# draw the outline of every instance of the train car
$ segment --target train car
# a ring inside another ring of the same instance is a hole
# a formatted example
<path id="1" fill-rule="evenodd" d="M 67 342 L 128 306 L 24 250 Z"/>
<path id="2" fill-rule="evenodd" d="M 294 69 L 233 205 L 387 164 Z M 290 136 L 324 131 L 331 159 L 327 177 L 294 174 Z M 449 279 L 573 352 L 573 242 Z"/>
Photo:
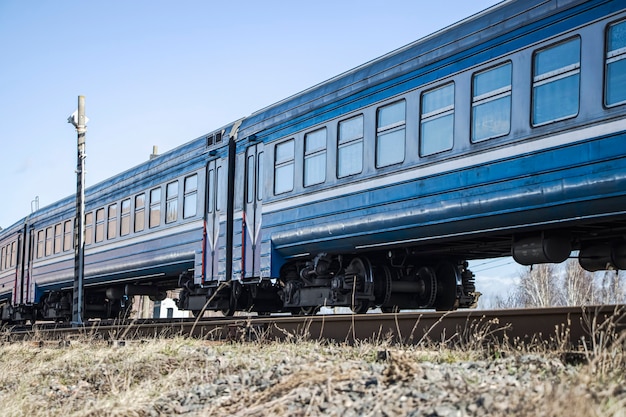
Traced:
<path id="1" fill-rule="evenodd" d="M 578 250 L 581 265 L 590 271 L 625 267 L 626 146 L 624 142 L 626 91 L 625 71 L 625 6 L 619 1 L 508 1 L 249 116 L 242 123 L 235 146 L 236 160 L 232 282 L 238 307 L 265 310 L 267 302 L 255 297 L 258 288 L 276 287 L 283 309 L 311 313 L 321 306 L 349 306 L 359 313 L 376 306 L 388 311 L 399 308 L 426 308 L 449 309 L 475 305 L 477 294 L 466 260 L 511 255 L 522 265 L 563 261 Z"/>
<path id="2" fill-rule="evenodd" d="M 89 188 L 86 192 L 84 282 L 84 313 L 86 318 L 111 318 L 128 312 L 133 295 L 146 295 L 155 300 L 165 299 L 167 290 L 178 288 L 180 275 L 194 269 L 196 254 L 201 252 L 205 230 L 204 216 L 207 163 L 206 138 L 202 137 Z M 47 320 L 66 321 L 72 317 L 73 288 L 75 261 L 75 199 L 71 197 L 37 211 L 8 229 L 0 232 L 2 255 L 0 307 L 4 321 Z"/>
<path id="3" fill-rule="evenodd" d="M 522 265 L 563 262 L 576 250 L 582 266 L 589 271 L 626 268 L 626 5 L 617 0 L 515 0 L 503 2 L 440 31 L 268 107 L 88 190 L 86 273 L 88 316 L 109 316 L 124 311 L 128 295 L 143 294 L 159 299 L 167 289 L 181 288 L 178 306 L 198 314 L 207 309 L 231 314 L 238 310 L 313 314 L 322 306 L 344 306 L 363 313 L 376 306 L 385 311 L 420 308 L 446 310 L 475 306 L 478 294 L 467 260 L 511 256 Z M 66 318 L 72 278 L 71 253 L 65 251 L 65 239 L 73 224 L 70 198 L 38 212 L 0 234 L 7 272 L 1 272 L 4 319 L 16 319 L 17 310 L 38 318 Z"/>

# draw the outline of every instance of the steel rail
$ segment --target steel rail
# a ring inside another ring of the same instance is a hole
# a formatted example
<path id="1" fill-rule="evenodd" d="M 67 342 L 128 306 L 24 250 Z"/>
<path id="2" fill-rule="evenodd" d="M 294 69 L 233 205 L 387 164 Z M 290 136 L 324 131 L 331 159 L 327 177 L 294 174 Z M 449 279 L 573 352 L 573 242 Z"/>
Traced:
<path id="1" fill-rule="evenodd" d="M 5 341 L 20 340 L 71 340 L 85 337 L 115 341 L 177 336 L 201 338 L 216 340 L 279 340 L 283 341 L 314 340 L 326 340 L 341 343 L 353 343 L 359 341 L 395 343 L 415 345 L 422 344 L 441 344 L 462 346 L 493 345 L 505 343 L 513 345 L 546 345 L 568 349 L 578 349 L 585 345 L 589 347 L 601 340 L 608 340 L 626 332 L 626 305 L 608 305 L 602 306 L 543 308 L 507 310 L 462 310 L 451 312 L 410 312 L 351 315 L 347 314 L 307 316 L 268 316 L 210 317 L 199 319 L 149 320 L 135 320 L 123 322 L 86 322 L 80 328 L 47 324 L 7 328 L 2 334 Z"/>

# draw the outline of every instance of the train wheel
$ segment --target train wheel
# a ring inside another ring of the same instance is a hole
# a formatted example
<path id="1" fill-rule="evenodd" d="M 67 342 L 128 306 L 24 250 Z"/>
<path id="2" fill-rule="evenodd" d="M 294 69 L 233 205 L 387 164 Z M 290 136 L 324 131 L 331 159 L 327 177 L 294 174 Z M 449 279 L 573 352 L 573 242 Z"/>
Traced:
<path id="1" fill-rule="evenodd" d="M 355 294 L 360 291 L 365 293 L 367 286 L 373 282 L 372 273 L 372 268 L 370 263 L 368 260 L 357 257 L 352 260 L 346 270 L 346 275 L 354 275 L 354 284 L 353 289 L 351 310 L 356 314 L 364 314 L 369 310 L 370 304 L 369 300 L 361 298 L 357 299 Z"/>
<path id="2" fill-rule="evenodd" d="M 366 300 L 357 300 L 356 303 L 351 306 L 351 309 L 353 313 L 358 314 L 366 314 L 369 309 L 369 302 Z"/>
<path id="3" fill-rule="evenodd" d="M 290 313 L 294 316 L 307 316 L 314 315 L 320 310 L 320 306 L 308 306 L 304 307 L 294 308 Z"/>
<path id="4" fill-rule="evenodd" d="M 242 286 L 240 282 L 236 281 L 231 281 L 230 286 L 230 291 L 229 304 L 228 308 L 225 308 L 221 310 L 225 317 L 230 317 L 234 315 L 237 310 L 238 300 L 241 294 L 242 290 Z"/>
<path id="5" fill-rule="evenodd" d="M 419 291 L 417 295 L 417 299 L 419 306 L 418 308 L 432 308 L 435 303 L 438 290 L 437 287 L 437 281 L 435 272 L 430 267 L 423 267 L 419 269 L 417 274 L 419 287 Z"/>
<path id="6" fill-rule="evenodd" d="M 449 262 L 444 262 L 436 267 L 437 291 L 434 306 L 437 311 L 446 311 L 455 310 L 457 307 L 457 283 L 460 282 L 460 278 L 458 268 L 453 264 Z"/>

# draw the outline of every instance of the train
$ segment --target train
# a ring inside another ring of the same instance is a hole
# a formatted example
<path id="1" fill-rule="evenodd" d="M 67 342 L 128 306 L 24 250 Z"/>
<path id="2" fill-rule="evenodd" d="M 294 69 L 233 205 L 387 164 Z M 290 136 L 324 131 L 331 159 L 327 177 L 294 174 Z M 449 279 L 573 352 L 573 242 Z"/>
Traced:
<path id="1" fill-rule="evenodd" d="M 512 256 L 519 264 L 559 263 L 574 255 L 585 270 L 626 269 L 626 3 L 615 0 L 508 0 L 186 143 L 85 190 L 84 318 L 112 318 L 128 312 L 134 295 L 162 300 L 170 290 L 178 291 L 177 306 L 198 315 L 205 311 L 308 314 L 315 314 L 323 307 L 347 307 L 360 314 L 377 307 L 386 312 L 414 309 L 450 310 L 474 307 L 479 296 L 468 260 Z M 0 233 L 0 316 L 3 322 L 71 319 L 77 230 L 73 195 L 30 214 Z"/>

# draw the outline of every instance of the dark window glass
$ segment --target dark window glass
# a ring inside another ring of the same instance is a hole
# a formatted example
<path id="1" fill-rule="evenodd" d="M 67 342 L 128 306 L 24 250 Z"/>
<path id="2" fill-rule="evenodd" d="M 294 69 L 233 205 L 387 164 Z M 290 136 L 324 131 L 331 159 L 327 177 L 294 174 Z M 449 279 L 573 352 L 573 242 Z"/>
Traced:
<path id="1" fill-rule="evenodd" d="M 62 252 L 62 248 L 63 234 L 62 224 L 58 223 L 60 224 L 55 225 L 54 228 L 54 252 L 55 254 L 60 253 Z"/>
<path id="2" fill-rule="evenodd" d="M 73 222 L 72 220 L 68 220 L 64 222 L 64 228 L 63 249 L 64 251 L 68 251 L 72 249 L 73 245 Z"/>
<path id="3" fill-rule="evenodd" d="M 45 255 L 48 256 L 52 254 L 53 252 L 53 229 L 52 227 L 48 227 L 47 229 L 46 227 L 46 234 L 45 251 Z"/>
<path id="4" fill-rule="evenodd" d="M 112 204 L 108 206 L 107 220 L 108 218 L 107 225 L 107 239 L 113 239 L 117 237 L 117 204 Z"/>
<path id="5" fill-rule="evenodd" d="M 379 168 L 403 162 L 405 157 L 405 129 L 406 107 L 405 101 L 403 100 L 379 108 L 377 112 L 376 160 L 376 167 Z"/>
<path id="6" fill-rule="evenodd" d="M 149 219 L 149 227 L 151 228 L 156 227 L 160 225 L 161 211 L 161 188 L 156 188 L 150 191 L 150 196 Z"/>
<path id="7" fill-rule="evenodd" d="M 295 149 L 295 141 L 291 138 L 290 140 L 277 144 L 275 148 L 275 163 L 274 190 L 275 194 L 280 194 L 293 190 L 294 182 Z"/>
<path id="8" fill-rule="evenodd" d="M 105 215 L 105 211 L 103 207 L 100 209 L 96 210 L 96 217 L 95 238 L 95 242 L 100 242 L 104 240 Z"/>
<path id="9" fill-rule="evenodd" d="M 131 199 L 126 199 L 121 202 L 121 219 L 120 232 L 120 236 L 124 236 L 130 234 L 130 225 Z"/>
<path id="10" fill-rule="evenodd" d="M 612 106 L 626 103 L 626 20 L 609 26 L 607 36 L 606 59 L 605 92 L 605 102 L 607 106 Z"/>
<path id="11" fill-rule="evenodd" d="M 472 123 L 472 141 L 477 142 L 509 134 L 511 121 L 512 67 L 511 62 L 503 65 L 475 74 L 473 78 Z"/>
<path id="12" fill-rule="evenodd" d="M 144 230 L 145 226 L 145 194 L 143 193 L 135 196 L 135 201 L 134 224 L 134 232 L 140 232 Z"/>
<path id="13" fill-rule="evenodd" d="M 363 169 L 363 116 L 360 115 L 339 123 L 337 158 L 337 176 L 340 178 L 361 173 Z"/>
<path id="14" fill-rule="evenodd" d="M 539 125 L 576 116 L 579 108 L 580 53 L 580 39 L 578 38 L 541 50 L 534 55 L 533 75 L 533 106 L 532 119 L 533 125 Z"/>
<path id="15" fill-rule="evenodd" d="M 85 232 L 84 241 L 85 245 L 90 245 L 93 241 L 93 212 L 92 212 L 85 214 Z"/>
<path id="16" fill-rule="evenodd" d="M 44 232 L 45 231 L 41 230 L 37 232 L 37 258 L 42 258 L 44 255 L 45 241 L 45 237 Z"/>
<path id="17" fill-rule="evenodd" d="M 327 134 L 326 127 L 306 134 L 304 140 L 305 138 L 304 172 L 304 187 L 325 182 L 326 178 L 326 164 Z"/>
<path id="18" fill-rule="evenodd" d="M 423 93 L 421 100 L 420 141 L 420 155 L 425 156 L 452 149 L 454 138 L 454 114 L 455 110 L 454 105 L 454 84 L 450 83 L 442 87 Z"/>
<path id="19" fill-rule="evenodd" d="M 178 181 L 175 181 L 168 184 L 166 188 L 166 223 L 176 222 L 178 218 Z"/>
<path id="20" fill-rule="evenodd" d="M 257 198 L 260 202 L 263 198 L 264 178 L 264 167 L 263 169 L 264 153 L 260 151 L 257 156 L 257 169 L 258 173 L 257 178 Z"/>
<path id="21" fill-rule="evenodd" d="M 195 174 L 185 178 L 184 183 L 183 210 L 183 218 L 189 218 L 195 216 L 197 211 L 197 174 Z"/>

